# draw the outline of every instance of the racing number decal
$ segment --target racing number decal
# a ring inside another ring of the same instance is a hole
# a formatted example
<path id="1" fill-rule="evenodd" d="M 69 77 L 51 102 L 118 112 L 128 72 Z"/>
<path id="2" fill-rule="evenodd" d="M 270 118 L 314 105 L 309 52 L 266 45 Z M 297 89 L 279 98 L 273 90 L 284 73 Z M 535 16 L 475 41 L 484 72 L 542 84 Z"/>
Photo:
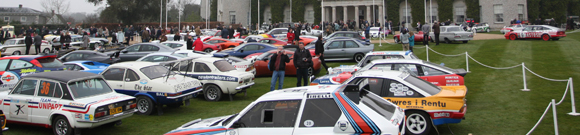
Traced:
<path id="1" fill-rule="evenodd" d="M 541 32 L 527 32 L 521 35 L 524 36 L 521 38 L 527 38 L 525 37 L 530 38 L 540 38 L 542 34 Z"/>
<path id="2" fill-rule="evenodd" d="M 41 94 L 48 95 L 50 90 L 50 86 L 51 84 L 47 82 L 44 82 L 40 85 L 42 85 Z"/>

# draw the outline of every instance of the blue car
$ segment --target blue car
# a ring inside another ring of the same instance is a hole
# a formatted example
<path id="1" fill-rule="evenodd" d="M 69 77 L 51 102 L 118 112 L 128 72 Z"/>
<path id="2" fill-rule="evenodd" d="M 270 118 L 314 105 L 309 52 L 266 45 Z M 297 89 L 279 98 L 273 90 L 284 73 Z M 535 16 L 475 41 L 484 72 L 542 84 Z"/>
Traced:
<path id="1" fill-rule="evenodd" d="M 65 62 L 64 64 L 66 68 L 65 69 L 65 70 L 78 71 L 88 72 L 91 73 L 98 74 L 105 70 L 109 65 L 109 64 L 102 63 L 91 61 L 73 61 L 71 62 Z"/>
<path id="2" fill-rule="evenodd" d="M 251 42 L 253 43 L 248 43 L 241 45 L 229 50 L 224 50 L 218 53 L 224 53 L 229 55 L 230 56 L 234 56 L 238 57 L 243 58 L 251 54 L 258 53 L 264 53 L 270 50 L 273 50 L 278 48 L 274 45 L 262 43 L 255 43 Z"/>

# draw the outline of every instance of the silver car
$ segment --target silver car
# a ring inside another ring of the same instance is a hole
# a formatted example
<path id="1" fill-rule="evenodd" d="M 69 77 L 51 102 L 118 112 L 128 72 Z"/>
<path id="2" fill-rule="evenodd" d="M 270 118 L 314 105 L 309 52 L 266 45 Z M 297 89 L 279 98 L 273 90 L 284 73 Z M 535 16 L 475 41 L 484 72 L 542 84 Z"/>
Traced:
<path id="1" fill-rule="evenodd" d="M 454 41 L 463 41 L 463 43 L 467 43 L 469 40 L 473 40 L 473 33 L 464 31 L 460 26 L 441 26 L 440 29 L 439 41 L 443 41 L 446 43 L 450 43 Z M 435 39 L 435 34 L 432 32 L 431 31 L 429 35 L 432 43 Z"/>
<path id="2" fill-rule="evenodd" d="M 334 38 L 336 39 L 330 39 L 325 42 L 324 47 L 325 51 L 324 52 L 324 57 L 325 59 L 330 61 L 337 60 L 355 60 L 353 61 L 359 62 L 364 58 L 365 54 L 374 50 L 374 44 L 362 44 L 364 43 L 358 41 L 358 39 L 350 38 L 342 38 L 338 39 Z M 311 45 L 306 47 L 308 49 L 314 49 L 315 45 Z"/>

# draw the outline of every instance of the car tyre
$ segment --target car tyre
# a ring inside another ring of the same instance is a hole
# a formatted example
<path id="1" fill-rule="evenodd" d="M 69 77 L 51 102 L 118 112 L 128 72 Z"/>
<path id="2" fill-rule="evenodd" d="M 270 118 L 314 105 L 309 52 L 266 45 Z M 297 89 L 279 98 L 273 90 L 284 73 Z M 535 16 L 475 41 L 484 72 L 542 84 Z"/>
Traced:
<path id="1" fill-rule="evenodd" d="M 468 43 L 468 41 L 463 41 L 463 43 Z"/>
<path id="2" fill-rule="evenodd" d="M 220 88 L 215 85 L 208 85 L 203 88 L 204 94 L 205 99 L 208 101 L 219 101 L 221 98 L 223 94 Z"/>
<path id="3" fill-rule="evenodd" d="M 358 63 L 364 58 L 364 54 L 360 53 L 356 53 L 353 57 L 354 60 Z"/>
<path id="4" fill-rule="evenodd" d="M 213 51 L 213 50 L 214 49 L 208 48 L 204 50 L 204 52 L 209 53 Z"/>
<path id="5" fill-rule="evenodd" d="M 515 34 L 512 34 L 509 36 L 510 40 L 516 40 L 517 38 Z"/>
<path id="6" fill-rule="evenodd" d="M 407 134 L 418 135 L 425 135 L 429 134 L 430 130 L 433 128 L 431 119 L 429 115 L 424 112 L 418 111 L 406 111 L 406 116 L 407 116 L 405 124 Z"/>
<path id="7" fill-rule="evenodd" d="M 20 51 L 16 51 L 11 54 L 13 55 L 21 55 L 21 52 Z"/>
<path id="8" fill-rule="evenodd" d="M 310 76 L 314 74 L 314 69 L 311 67 L 309 67 L 307 73 L 308 71 L 308 76 Z"/>
<path id="9" fill-rule="evenodd" d="M 445 38 L 444 40 L 446 44 L 450 44 L 451 42 L 449 39 Z"/>
<path id="10" fill-rule="evenodd" d="M 542 39 L 545 41 L 549 41 L 550 40 L 550 36 L 546 34 L 544 34 L 543 36 L 542 34 Z"/>
<path id="11" fill-rule="evenodd" d="M 490 31 L 489 27 L 486 31 L 488 34 Z"/>
<path id="12" fill-rule="evenodd" d="M 138 97 L 137 98 L 137 113 L 143 115 L 150 115 L 153 111 L 155 107 L 153 106 L 155 106 L 150 98 L 144 96 L 140 96 Z"/>
<path id="13" fill-rule="evenodd" d="M 50 53 L 50 49 L 46 48 L 43 50 L 43 53 L 47 54 Z"/>
<path id="14" fill-rule="evenodd" d="M 62 116 L 58 116 L 53 120 L 52 125 L 53 133 L 56 135 L 71 135 L 73 131 L 73 130 L 71 126 L 66 117 Z"/>

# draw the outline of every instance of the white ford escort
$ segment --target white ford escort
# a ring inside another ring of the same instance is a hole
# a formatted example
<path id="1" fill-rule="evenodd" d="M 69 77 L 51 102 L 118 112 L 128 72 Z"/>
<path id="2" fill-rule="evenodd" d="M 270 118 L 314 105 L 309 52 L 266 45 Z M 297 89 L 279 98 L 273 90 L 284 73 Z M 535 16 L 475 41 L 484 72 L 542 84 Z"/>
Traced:
<path id="1" fill-rule="evenodd" d="M 0 106 L 0 112 L 5 114 L 9 123 L 29 124 L 30 125 L 43 126 L 47 128 L 52 127 L 54 134 L 59 135 L 69 135 L 73 133 L 80 134 L 80 129 L 87 128 L 92 128 L 106 124 L 121 124 L 122 119 L 132 116 L 136 109 L 136 102 L 134 97 L 129 96 L 117 93 L 113 91 L 100 75 L 96 75 L 92 73 L 75 71 L 55 71 L 32 74 L 23 77 L 12 90 L 8 91 L 0 92 L 0 96 L 2 103 Z"/>
<path id="2" fill-rule="evenodd" d="M 254 85 L 254 74 L 249 72 L 244 71 L 236 70 L 236 68 L 226 60 L 221 58 L 215 58 L 211 57 L 201 58 L 190 57 L 174 61 L 171 61 L 161 64 L 164 65 L 170 64 L 172 71 L 176 71 L 184 75 L 200 80 L 203 84 L 203 91 L 205 99 L 209 101 L 219 101 L 224 95 L 228 95 L 231 101 L 233 95 L 241 92 L 246 93 L 246 89 Z"/>
<path id="3" fill-rule="evenodd" d="M 342 66 L 332 68 L 332 67 L 328 69 L 328 74 L 334 74 L 346 72 L 353 72 L 358 70 L 371 62 L 371 61 L 379 59 L 419 59 L 418 57 L 413 54 L 413 52 L 397 51 L 373 51 L 375 52 L 370 52 L 366 54 L 364 58 L 358 63 L 355 65 L 340 65 Z"/>
<path id="4" fill-rule="evenodd" d="M 202 84 L 196 79 L 184 76 L 168 70 L 167 68 L 156 63 L 146 62 L 124 62 L 111 65 L 101 73 L 106 81 L 107 81 L 116 92 L 136 97 L 137 99 L 137 108 L 139 114 L 148 115 L 152 113 L 155 108 L 159 116 L 163 114 L 162 109 L 163 105 L 178 107 L 182 105 L 184 101 L 186 106 L 190 103 L 189 99 L 202 90 Z"/>
<path id="5" fill-rule="evenodd" d="M 328 134 L 388 134 L 393 135 L 404 134 L 405 130 L 405 113 L 401 108 L 371 92 L 365 90 L 359 91 L 362 87 L 368 86 L 364 84 L 360 85 L 337 85 L 333 86 L 325 85 L 301 87 L 273 91 L 265 94 L 249 105 L 238 114 L 213 118 L 193 120 L 165 134 L 168 135 L 181 135 L 198 134 L 211 135 L 215 134 L 236 135 L 275 134 L 275 135 Z"/>

